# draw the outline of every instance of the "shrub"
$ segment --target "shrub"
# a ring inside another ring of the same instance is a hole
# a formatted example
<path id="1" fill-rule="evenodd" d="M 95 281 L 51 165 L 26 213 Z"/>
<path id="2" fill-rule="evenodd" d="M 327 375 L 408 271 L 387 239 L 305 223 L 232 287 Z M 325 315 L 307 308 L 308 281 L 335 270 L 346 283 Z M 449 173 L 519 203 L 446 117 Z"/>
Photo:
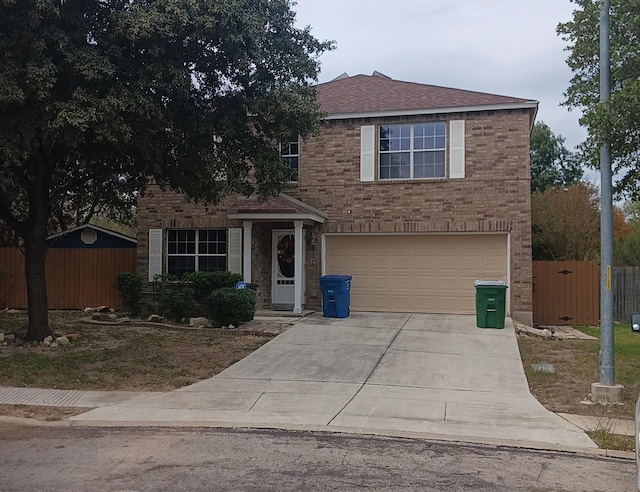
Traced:
<path id="1" fill-rule="evenodd" d="M 116 277 L 115 286 L 119 290 L 122 300 L 124 306 L 132 316 L 136 316 L 140 314 L 141 308 L 142 292 L 144 284 L 144 280 L 142 276 L 135 272 L 119 272 Z"/>
<path id="2" fill-rule="evenodd" d="M 154 292 L 153 297 L 160 314 L 174 321 L 180 322 L 184 318 L 193 314 L 195 304 L 194 297 L 194 290 L 190 283 L 176 280 L 168 275 L 156 276 L 154 283 Z"/>
<path id="3" fill-rule="evenodd" d="M 247 322 L 253 319 L 255 312 L 256 295 L 255 291 L 247 289 L 238 290 L 228 287 L 224 287 L 214 291 L 206 298 L 205 305 L 207 316 L 212 319 L 215 325 L 224 326 L 232 325 L 237 326 L 242 322 Z"/>
<path id="4" fill-rule="evenodd" d="M 212 272 L 194 272 L 184 276 L 184 280 L 191 283 L 194 291 L 195 301 L 199 303 L 205 303 L 208 296 L 215 290 L 223 288 L 234 288 L 237 283 L 242 280 L 242 275 L 226 271 L 214 271 Z"/>

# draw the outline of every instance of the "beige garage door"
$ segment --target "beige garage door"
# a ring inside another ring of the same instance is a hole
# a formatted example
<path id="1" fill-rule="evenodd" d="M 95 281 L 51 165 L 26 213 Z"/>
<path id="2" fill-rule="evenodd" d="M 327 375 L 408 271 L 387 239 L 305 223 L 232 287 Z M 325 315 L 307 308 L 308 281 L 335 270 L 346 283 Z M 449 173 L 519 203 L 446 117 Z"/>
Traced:
<path id="1" fill-rule="evenodd" d="M 474 279 L 507 281 L 507 235 L 326 235 L 326 274 L 352 274 L 351 297 L 351 309 L 355 311 L 388 311 L 473 314 L 475 310 L 475 294 Z"/>

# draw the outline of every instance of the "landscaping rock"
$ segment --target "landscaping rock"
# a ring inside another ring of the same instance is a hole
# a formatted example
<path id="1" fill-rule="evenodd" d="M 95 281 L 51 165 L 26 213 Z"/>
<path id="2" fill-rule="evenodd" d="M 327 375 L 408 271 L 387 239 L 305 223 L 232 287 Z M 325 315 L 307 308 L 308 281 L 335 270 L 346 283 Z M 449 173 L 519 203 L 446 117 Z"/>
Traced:
<path id="1" fill-rule="evenodd" d="M 232 324 L 231 324 L 226 328 L 231 329 L 235 329 L 236 327 Z"/>
<path id="2" fill-rule="evenodd" d="M 8 309 L 4 312 L 7 314 L 18 314 L 19 312 L 18 310 L 14 309 Z"/>
<path id="3" fill-rule="evenodd" d="M 530 327 L 518 322 L 514 321 L 514 326 L 518 335 L 523 336 L 533 336 L 540 337 L 546 340 L 565 340 L 569 339 L 592 340 L 597 340 L 597 338 L 590 336 L 575 329 L 570 326 L 546 326 L 542 325 L 537 328 Z"/>
<path id="4" fill-rule="evenodd" d="M 65 346 L 70 344 L 70 342 L 69 338 L 64 336 L 60 336 L 55 339 L 56 343 L 57 343 L 62 346 Z"/>
<path id="5" fill-rule="evenodd" d="M 45 339 L 44 341 L 43 339 L 42 345 L 46 347 L 49 347 L 51 344 L 51 342 Z"/>
<path id="6" fill-rule="evenodd" d="M 15 339 L 15 335 L 13 334 L 5 334 L 4 337 L 5 341 L 14 341 Z"/>
<path id="7" fill-rule="evenodd" d="M 92 321 L 93 320 L 102 321 L 112 321 L 108 314 L 103 312 L 93 312 L 91 316 Z"/>
<path id="8" fill-rule="evenodd" d="M 195 317 L 193 318 L 189 318 L 189 326 L 199 328 L 207 326 L 209 324 L 209 320 L 207 318 L 203 317 Z"/>
<path id="9" fill-rule="evenodd" d="M 116 314 L 112 313 L 111 312 L 108 316 L 109 319 L 115 320 L 119 317 Z"/>
<path id="10" fill-rule="evenodd" d="M 120 317 L 115 319 L 115 321 L 119 323 L 128 323 L 132 320 L 128 317 Z"/>
<path id="11" fill-rule="evenodd" d="M 55 342 L 53 342 L 50 344 L 50 348 L 55 348 L 59 346 L 59 344 Z"/>
<path id="12" fill-rule="evenodd" d="M 53 336 L 50 335 L 50 336 L 45 337 L 43 341 L 49 342 L 49 343 L 53 342 Z"/>
<path id="13" fill-rule="evenodd" d="M 147 319 L 148 322 L 164 322 L 165 320 L 166 319 L 162 316 L 155 314 L 151 314 Z"/>
<path id="14" fill-rule="evenodd" d="M 112 312 L 110 308 L 107 306 L 100 306 L 96 308 L 96 311 L 102 313 L 107 313 Z"/>
<path id="15" fill-rule="evenodd" d="M 89 307 L 85 307 L 83 311 L 85 313 L 90 313 L 94 311 L 94 308 Z"/>

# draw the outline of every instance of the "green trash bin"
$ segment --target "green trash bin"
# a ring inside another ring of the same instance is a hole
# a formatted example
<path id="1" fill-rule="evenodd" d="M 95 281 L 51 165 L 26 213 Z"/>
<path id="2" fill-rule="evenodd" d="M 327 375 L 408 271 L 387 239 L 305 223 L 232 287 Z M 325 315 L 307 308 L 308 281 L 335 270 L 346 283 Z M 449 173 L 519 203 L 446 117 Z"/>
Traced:
<path id="1" fill-rule="evenodd" d="M 505 316 L 505 299 L 507 286 L 505 282 L 497 281 L 476 280 L 474 283 L 476 290 L 476 313 L 477 327 L 482 328 L 493 328 L 500 329 L 504 328 Z"/>

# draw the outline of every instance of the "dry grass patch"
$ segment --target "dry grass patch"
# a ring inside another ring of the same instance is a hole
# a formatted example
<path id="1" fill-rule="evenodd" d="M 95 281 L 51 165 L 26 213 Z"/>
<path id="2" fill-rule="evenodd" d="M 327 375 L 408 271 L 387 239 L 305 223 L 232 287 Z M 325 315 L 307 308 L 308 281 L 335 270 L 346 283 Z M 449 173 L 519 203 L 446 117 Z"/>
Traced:
<path id="1" fill-rule="evenodd" d="M 93 325 L 80 322 L 81 312 L 52 312 L 50 320 L 51 330 L 64 334 L 74 333 L 80 335 L 70 345 L 53 349 L 36 344 L 18 344 L 0 345 L 0 386 L 33 387 L 64 389 L 101 390 L 166 391 L 182 387 L 213 376 L 257 349 L 272 338 L 212 329 L 189 329 L 127 325 L 111 326 Z M 15 333 L 20 337 L 26 330 L 26 316 L 22 313 L 18 315 L 0 315 L 0 332 Z"/>
<path id="2" fill-rule="evenodd" d="M 628 325 L 616 325 L 614 337 L 615 341 L 614 355 L 616 382 L 625 386 L 624 401 L 620 404 L 603 405 L 581 403 L 590 401 L 590 384 L 599 380 L 599 340 L 543 340 L 542 338 L 522 336 L 518 338 L 521 356 L 531 391 L 542 404 L 551 411 L 609 418 L 634 419 L 635 405 L 640 389 L 640 335 L 632 333 Z M 533 364 L 553 364 L 554 373 L 537 372 L 532 369 Z M 579 327 L 580 331 L 598 338 L 600 330 L 590 327 Z"/>
<path id="3" fill-rule="evenodd" d="M 0 415 L 25 418 L 41 421 L 58 421 L 65 420 L 70 417 L 83 413 L 89 410 L 88 408 L 70 407 L 27 406 L 23 405 L 0 405 Z"/>

